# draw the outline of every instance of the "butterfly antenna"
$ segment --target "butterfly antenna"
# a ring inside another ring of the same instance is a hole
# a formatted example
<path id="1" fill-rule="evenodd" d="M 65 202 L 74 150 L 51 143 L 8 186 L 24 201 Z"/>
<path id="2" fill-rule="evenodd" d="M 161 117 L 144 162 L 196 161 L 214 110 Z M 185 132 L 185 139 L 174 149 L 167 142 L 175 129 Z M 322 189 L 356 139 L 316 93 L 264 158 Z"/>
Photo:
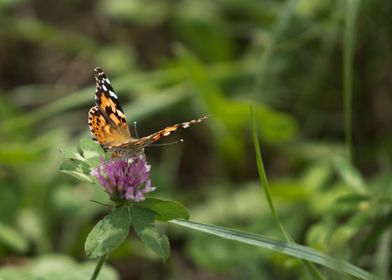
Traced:
<path id="1" fill-rule="evenodd" d="M 139 138 L 137 130 L 137 123 L 135 120 L 134 123 L 133 123 L 135 135 L 137 139 Z"/>
<path id="2" fill-rule="evenodd" d="M 153 144 L 148 145 L 147 147 L 151 147 L 166 146 L 176 144 L 184 142 L 184 139 L 182 139 L 172 142 L 165 143 Z"/>

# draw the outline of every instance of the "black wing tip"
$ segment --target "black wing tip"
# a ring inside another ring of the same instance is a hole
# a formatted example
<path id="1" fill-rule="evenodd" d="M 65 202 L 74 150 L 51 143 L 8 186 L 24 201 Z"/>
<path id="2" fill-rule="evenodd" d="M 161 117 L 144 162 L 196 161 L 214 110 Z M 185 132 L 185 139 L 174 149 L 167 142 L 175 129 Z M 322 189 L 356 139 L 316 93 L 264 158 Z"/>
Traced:
<path id="1" fill-rule="evenodd" d="M 95 79 L 97 83 L 97 85 L 100 85 L 102 80 L 106 79 L 106 76 L 104 72 L 101 67 L 98 66 L 94 68 L 94 73 Z"/>
<path id="2" fill-rule="evenodd" d="M 104 72 L 100 66 L 96 66 L 94 69 L 94 73 L 97 75 L 100 75 L 101 73 L 105 73 Z"/>

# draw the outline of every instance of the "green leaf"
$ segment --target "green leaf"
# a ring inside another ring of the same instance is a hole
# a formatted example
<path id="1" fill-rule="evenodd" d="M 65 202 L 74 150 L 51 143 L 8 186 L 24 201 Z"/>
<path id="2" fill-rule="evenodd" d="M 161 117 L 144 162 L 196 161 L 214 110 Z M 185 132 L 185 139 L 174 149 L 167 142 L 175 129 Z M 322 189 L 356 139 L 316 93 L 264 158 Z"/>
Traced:
<path id="1" fill-rule="evenodd" d="M 31 259 L 31 260 L 23 265 L 5 265 L 0 268 L 0 279 L 14 280 L 27 279 L 36 279 L 45 280 L 49 279 L 64 280 L 81 280 L 90 279 L 92 273 L 96 264 L 91 261 L 81 262 L 66 255 L 56 254 L 44 254 Z M 119 276 L 115 269 L 107 265 L 104 265 L 97 279 L 114 280 L 119 279 Z"/>
<path id="2" fill-rule="evenodd" d="M 327 255 L 312 248 L 297 244 L 276 240 L 260 235 L 223 227 L 182 220 L 172 220 L 171 223 L 221 237 L 227 239 L 233 240 L 244 243 L 271 250 L 322 265 L 338 272 L 346 273 L 361 279 L 376 279 L 375 276 L 356 266 L 343 260 L 335 259 Z"/>
<path id="3" fill-rule="evenodd" d="M 26 252 L 29 246 L 28 245 L 28 240 L 21 234 L 20 233 L 9 226 L 1 222 L 0 223 L 0 242 L 4 244 L 10 248 L 18 252 L 22 253 Z"/>
<path id="4" fill-rule="evenodd" d="M 189 219 L 189 214 L 187 209 L 180 203 L 175 201 L 165 200 L 154 198 L 147 198 L 147 199 L 138 203 L 138 206 L 152 210 L 156 213 L 155 219 L 159 221 L 166 221 L 179 218 L 182 219 Z"/>
<path id="5" fill-rule="evenodd" d="M 88 183 L 92 183 L 93 181 L 90 175 L 89 176 L 90 170 L 90 168 L 88 164 L 82 161 L 73 159 L 66 159 L 60 166 L 60 171 L 64 173 L 68 174 L 84 182 Z"/>
<path id="6" fill-rule="evenodd" d="M 164 260 L 167 260 L 170 254 L 170 248 L 169 241 L 166 235 L 161 235 L 156 229 L 153 224 L 155 217 L 157 213 L 151 210 L 132 204 L 131 207 L 131 218 L 133 227 L 135 231 L 144 244 L 150 248 Z"/>
<path id="7" fill-rule="evenodd" d="M 71 147 L 67 147 L 60 150 L 67 159 L 75 159 L 83 161 L 85 160 L 80 154 L 76 147 L 72 146 Z"/>
<path id="8" fill-rule="evenodd" d="M 101 156 L 104 156 L 104 152 L 100 145 L 93 141 L 93 140 L 83 138 L 81 139 L 80 140 L 80 147 L 83 153 L 83 156 L 85 159 L 98 158 Z"/>
<path id="9" fill-rule="evenodd" d="M 343 181 L 355 191 L 359 194 L 364 195 L 368 194 L 368 190 L 365 182 L 359 171 L 353 166 L 349 160 L 343 157 L 336 157 L 333 161 L 334 166 L 336 170 L 339 174 Z"/>
<path id="10" fill-rule="evenodd" d="M 391 247 L 392 239 L 392 228 L 388 228 L 390 229 L 386 230 L 378 241 L 378 248 L 374 257 L 374 269 L 376 273 L 380 278 L 381 279 L 388 279 L 391 256 L 390 247 Z"/>
<path id="11" fill-rule="evenodd" d="M 99 257 L 105 255 L 109 253 L 118 247 L 124 241 L 128 234 L 130 225 L 129 207 L 124 206 L 122 207 L 116 208 L 103 219 L 97 223 L 88 236 L 85 243 L 85 251 L 87 256 L 92 258 Z"/>
<path id="12" fill-rule="evenodd" d="M 60 171 L 70 175 L 84 182 L 92 183 L 93 181 L 90 175 L 90 170 L 98 165 L 100 161 L 100 157 L 105 155 L 103 150 L 98 144 L 91 140 L 85 139 L 80 139 L 80 145 L 82 152 L 82 154 L 78 151 L 76 147 L 68 147 L 61 150 L 61 151 L 67 159 L 62 163 L 60 167 Z"/>

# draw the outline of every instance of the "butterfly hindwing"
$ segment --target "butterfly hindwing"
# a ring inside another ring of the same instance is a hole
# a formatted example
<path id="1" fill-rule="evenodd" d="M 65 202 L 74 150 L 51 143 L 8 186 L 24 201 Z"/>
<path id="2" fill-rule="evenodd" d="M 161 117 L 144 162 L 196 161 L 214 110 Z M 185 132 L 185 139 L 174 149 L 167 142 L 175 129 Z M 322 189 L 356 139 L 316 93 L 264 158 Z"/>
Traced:
<path id="1" fill-rule="evenodd" d="M 89 111 L 89 120 L 88 122 L 93 139 L 95 140 L 105 149 L 120 145 L 125 142 L 129 141 L 129 139 L 122 136 L 115 127 L 113 127 L 111 123 L 107 121 L 105 116 L 101 112 L 97 106 L 93 106 Z"/>

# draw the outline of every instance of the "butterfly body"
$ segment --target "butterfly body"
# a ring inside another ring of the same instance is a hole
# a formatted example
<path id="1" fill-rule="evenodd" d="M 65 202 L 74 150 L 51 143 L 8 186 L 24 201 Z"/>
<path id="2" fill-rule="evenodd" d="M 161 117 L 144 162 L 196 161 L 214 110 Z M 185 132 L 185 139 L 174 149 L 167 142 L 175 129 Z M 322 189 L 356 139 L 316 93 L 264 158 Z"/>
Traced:
<path id="1" fill-rule="evenodd" d="M 198 119 L 169 126 L 153 134 L 138 139 L 132 137 L 128 126 L 126 123 L 126 118 L 118 99 L 108 79 L 103 71 L 98 67 L 94 68 L 96 84 L 95 102 L 97 104 L 89 110 L 88 122 L 93 139 L 99 143 L 105 151 L 110 151 L 113 158 L 130 158 L 142 154 L 145 147 L 159 140 L 163 137 L 167 136 L 180 129 L 184 129 L 194 124 L 199 123 L 208 117 L 202 117 Z"/>

